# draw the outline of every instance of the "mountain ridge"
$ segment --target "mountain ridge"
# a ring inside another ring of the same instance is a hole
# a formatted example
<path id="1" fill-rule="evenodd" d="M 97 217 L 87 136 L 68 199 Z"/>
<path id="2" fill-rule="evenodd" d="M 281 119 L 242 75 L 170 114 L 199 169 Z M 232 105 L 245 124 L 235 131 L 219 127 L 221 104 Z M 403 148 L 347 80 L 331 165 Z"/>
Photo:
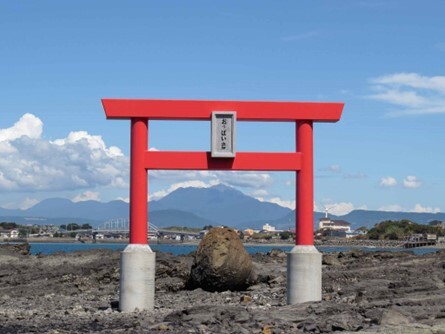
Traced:
<path id="1" fill-rule="evenodd" d="M 218 185 L 207 188 L 179 188 L 161 199 L 156 201 L 150 201 L 148 214 L 150 222 L 160 227 L 179 226 L 201 227 L 207 225 L 225 225 L 237 228 L 246 228 L 261 229 L 263 225 L 267 223 L 279 229 L 295 228 L 295 211 L 270 202 L 262 202 L 235 189 L 224 185 Z M 92 200 L 77 202 L 62 198 L 48 198 L 25 210 L 0 208 L 0 220 L 44 224 L 53 224 L 79 221 L 86 222 L 96 225 L 111 219 L 129 217 L 129 203 L 117 200 L 106 202 L 101 202 Z M 418 223 L 427 223 L 433 220 L 445 220 L 445 213 L 394 212 L 373 210 L 354 210 L 343 216 L 329 215 L 330 219 L 340 219 L 350 222 L 353 229 L 364 226 L 369 228 L 382 221 L 408 219 Z M 314 228 L 318 229 L 318 220 L 325 215 L 319 212 L 314 212 Z"/>

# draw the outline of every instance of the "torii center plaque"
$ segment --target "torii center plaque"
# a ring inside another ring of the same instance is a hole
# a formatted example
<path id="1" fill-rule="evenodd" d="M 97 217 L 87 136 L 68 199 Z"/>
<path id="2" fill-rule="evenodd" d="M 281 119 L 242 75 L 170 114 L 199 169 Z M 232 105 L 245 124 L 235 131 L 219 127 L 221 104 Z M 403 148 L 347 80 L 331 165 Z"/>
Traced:
<path id="1" fill-rule="evenodd" d="M 211 154 L 212 158 L 235 158 L 236 154 L 236 143 L 235 139 L 236 131 L 236 112 L 212 112 L 211 131 Z"/>

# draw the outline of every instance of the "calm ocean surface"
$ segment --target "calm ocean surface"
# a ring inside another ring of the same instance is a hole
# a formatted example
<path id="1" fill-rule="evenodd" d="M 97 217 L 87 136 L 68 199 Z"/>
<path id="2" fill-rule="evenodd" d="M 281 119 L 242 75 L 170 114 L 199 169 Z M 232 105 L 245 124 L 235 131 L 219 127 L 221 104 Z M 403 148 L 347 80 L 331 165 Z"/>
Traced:
<path id="1" fill-rule="evenodd" d="M 57 252 L 70 252 L 94 249 L 102 249 L 123 250 L 128 244 L 104 244 L 60 243 L 30 243 L 31 247 L 31 253 L 34 255 L 41 253 L 42 254 L 51 254 Z M 367 251 L 397 251 L 412 252 L 417 255 L 420 255 L 437 251 L 437 249 L 431 248 L 417 248 L 408 250 L 401 248 L 379 248 L 357 247 L 334 247 L 320 246 L 316 248 L 321 252 L 331 252 L 348 251 L 354 249 L 361 249 Z M 197 246 L 195 245 L 171 244 L 150 244 L 151 249 L 156 252 L 169 252 L 175 255 L 189 254 L 191 252 L 196 250 Z M 253 246 L 244 246 L 249 254 L 260 253 L 266 253 L 273 249 L 280 249 L 284 251 L 290 251 L 293 246 L 281 246 L 259 245 Z"/>

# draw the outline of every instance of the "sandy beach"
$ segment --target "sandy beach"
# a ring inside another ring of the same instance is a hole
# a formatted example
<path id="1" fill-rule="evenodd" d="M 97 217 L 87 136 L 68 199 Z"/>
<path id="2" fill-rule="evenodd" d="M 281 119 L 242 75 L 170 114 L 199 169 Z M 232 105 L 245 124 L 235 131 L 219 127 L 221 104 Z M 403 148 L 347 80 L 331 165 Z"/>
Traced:
<path id="1" fill-rule="evenodd" d="M 186 291 L 185 287 L 193 260 L 192 256 L 176 256 L 157 252 L 156 273 L 156 294 L 154 310 L 126 314 L 118 311 L 119 252 L 102 250 L 34 256 L 26 255 L 26 251 L 16 246 L 1 246 L 0 253 L 0 333 L 227 333 L 331 333 L 335 332 L 388 333 L 445 333 L 445 251 L 418 256 L 407 253 L 353 251 L 344 253 L 325 254 L 323 258 L 323 301 L 290 306 L 286 304 L 286 254 L 278 251 L 272 255 L 258 254 L 252 256 L 258 277 L 257 282 L 245 291 L 212 293 L 199 289 Z"/>

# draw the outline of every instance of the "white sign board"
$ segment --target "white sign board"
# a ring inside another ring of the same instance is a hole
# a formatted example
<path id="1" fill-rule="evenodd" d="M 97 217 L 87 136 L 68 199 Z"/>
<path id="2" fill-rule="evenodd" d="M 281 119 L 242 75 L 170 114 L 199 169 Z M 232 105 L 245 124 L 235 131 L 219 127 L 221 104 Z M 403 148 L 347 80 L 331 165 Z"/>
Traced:
<path id="1" fill-rule="evenodd" d="M 236 126 L 236 112 L 216 111 L 212 113 L 211 141 L 211 156 L 221 158 L 234 158 L 236 154 L 235 142 Z"/>

